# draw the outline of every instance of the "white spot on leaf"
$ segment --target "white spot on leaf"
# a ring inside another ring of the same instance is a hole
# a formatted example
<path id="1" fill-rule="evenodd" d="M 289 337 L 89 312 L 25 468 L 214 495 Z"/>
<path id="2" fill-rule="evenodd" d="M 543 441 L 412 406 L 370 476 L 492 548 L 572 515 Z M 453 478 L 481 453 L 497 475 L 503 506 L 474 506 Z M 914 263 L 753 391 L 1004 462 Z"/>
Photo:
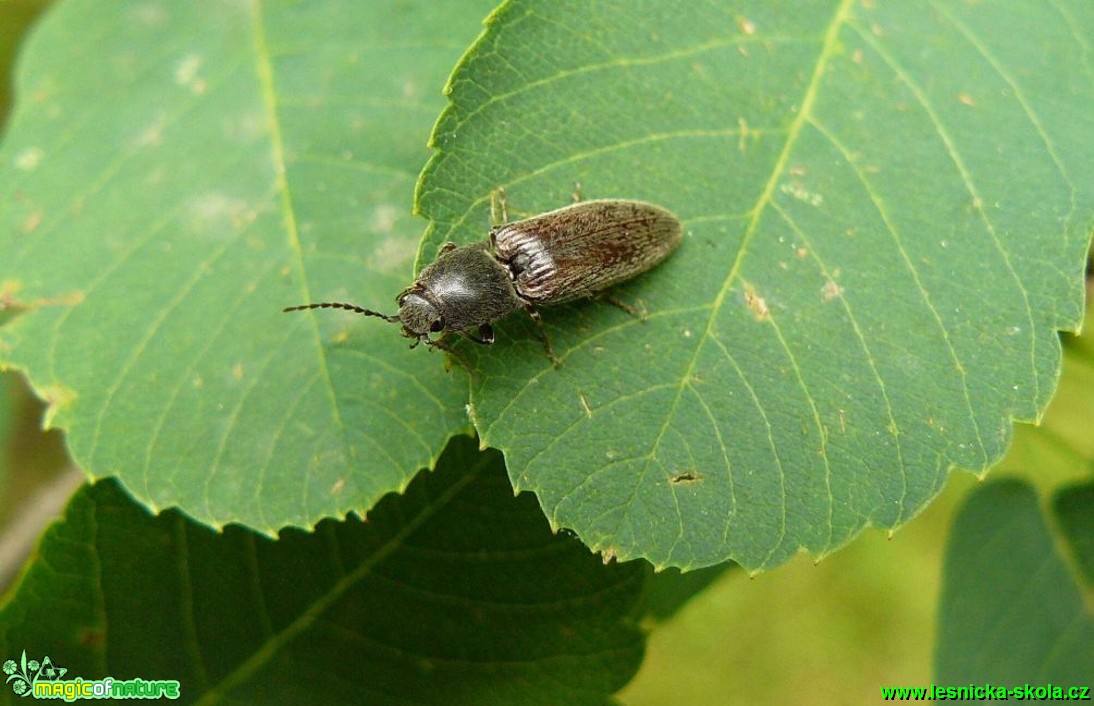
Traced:
<path id="1" fill-rule="evenodd" d="M 786 183 L 780 186 L 780 191 L 814 207 L 822 205 L 824 200 L 821 194 L 807 190 L 799 184 L 790 183 Z"/>
<path id="2" fill-rule="evenodd" d="M 397 237 L 390 237 L 382 240 L 373 252 L 369 262 L 374 269 L 381 271 L 405 271 L 417 253 L 417 243 L 412 239 Z"/>
<path id="3" fill-rule="evenodd" d="M 231 197 L 225 194 L 216 192 L 209 192 L 195 196 L 188 205 L 190 227 L 194 233 L 208 237 L 220 237 L 234 232 L 253 218 L 253 212 L 249 210 L 248 203 L 243 199 Z"/>
<path id="4" fill-rule="evenodd" d="M 26 171 L 31 171 L 37 168 L 41 162 L 44 156 L 44 152 L 40 148 L 34 147 L 28 147 L 20 152 L 15 158 L 15 166 L 20 169 Z"/>
<path id="5" fill-rule="evenodd" d="M 190 89 L 193 93 L 198 94 L 204 93 L 206 86 L 205 81 L 197 75 L 202 65 L 202 59 L 199 55 L 191 54 L 183 58 L 181 62 L 176 66 L 174 77 L 177 84 Z"/>
<path id="6" fill-rule="evenodd" d="M 391 233 L 399 214 L 399 209 L 392 205 L 388 204 L 380 204 L 374 210 L 372 220 L 370 226 L 374 232 L 387 234 Z"/>

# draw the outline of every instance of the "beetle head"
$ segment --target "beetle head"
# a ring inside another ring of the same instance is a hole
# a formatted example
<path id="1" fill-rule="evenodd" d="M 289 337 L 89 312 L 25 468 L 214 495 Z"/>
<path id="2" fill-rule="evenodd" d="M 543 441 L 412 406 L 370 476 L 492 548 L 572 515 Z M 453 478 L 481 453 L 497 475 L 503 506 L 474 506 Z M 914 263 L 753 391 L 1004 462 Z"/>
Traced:
<path id="1" fill-rule="evenodd" d="M 399 308 L 398 319 L 402 325 L 404 336 L 421 340 L 427 337 L 429 333 L 438 333 L 444 330 L 444 321 L 439 307 L 425 291 L 416 288 L 412 288 L 401 295 L 398 299 Z"/>
<path id="2" fill-rule="evenodd" d="M 420 289 L 410 288 L 398 297 L 399 311 L 397 315 L 388 315 L 352 304 L 340 302 L 326 302 L 302 305 L 284 308 L 285 312 L 321 308 L 337 308 L 368 316 L 381 318 L 390 323 L 400 324 L 403 336 L 415 339 L 412 348 L 423 342 L 431 344 L 428 334 L 444 331 L 444 322 L 439 309 L 426 292 Z"/>

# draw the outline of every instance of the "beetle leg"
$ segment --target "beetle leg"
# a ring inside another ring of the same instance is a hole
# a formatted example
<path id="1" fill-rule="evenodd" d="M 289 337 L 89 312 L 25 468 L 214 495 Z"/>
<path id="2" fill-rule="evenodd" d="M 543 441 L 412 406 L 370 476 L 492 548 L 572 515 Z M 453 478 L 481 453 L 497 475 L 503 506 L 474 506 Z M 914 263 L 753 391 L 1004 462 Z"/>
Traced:
<path id="1" fill-rule="evenodd" d="M 478 329 L 478 337 L 469 332 L 464 332 L 464 335 L 471 340 L 481 345 L 490 345 L 494 343 L 495 339 L 492 327 L 489 323 L 481 324 Z"/>
<path id="2" fill-rule="evenodd" d="M 594 297 L 614 306 L 627 313 L 641 321 L 646 321 L 648 318 L 648 311 L 639 299 L 637 307 L 626 303 L 607 292 L 603 292 L 594 296 Z"/>
<path id="3" fill-rule="evenodd" d="M 442 255 L 451 251 L 458 247 L 456 243 L 450 241 L 443 244 L 439 250 L 437 255 Z"/>
<path id="4" fill-rule="evenodd" d="M 431 351 L 435 348 L 447 354 L 445 362 L 445 367 L 446 373 L 451 371 L 451 362 L 454 361 L 459 365 L 464 368 L 473 379 L 477 379 L 477 375 L 467 359 L 450 343 L 450 339 L 446 336 L 443 336 L 435 340 L 427 338 L 423 339 Z"/>
<path id="5" fill-rule="evenodd" d="M 504 187 L 499 186 L 495 190 L 491 192 L 491 224 L 494 226 L 503 225 L 508 223 L 508 219 L 507 202 Z"/>
<path id="6" fill-rule="evenodd" d="M 525 302 L 525 309 L 535 324 L 547 355 L 553 367 L 557 368 L 561 366 L 561 362 L 554 352 L 548 336 L 543 326 L 540 314 L 531 304 Z"/>

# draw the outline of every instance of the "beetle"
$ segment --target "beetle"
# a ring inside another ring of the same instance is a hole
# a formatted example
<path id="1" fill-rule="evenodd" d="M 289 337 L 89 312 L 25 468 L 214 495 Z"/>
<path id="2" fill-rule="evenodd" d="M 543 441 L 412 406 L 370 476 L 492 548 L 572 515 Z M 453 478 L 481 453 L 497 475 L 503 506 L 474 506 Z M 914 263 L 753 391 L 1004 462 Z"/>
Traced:
<path id="1" fill-rule="evenodd" d="M 287 307 L 284 312 L 320 308 L 340 308 L 401 325 L 403 336 L 414 339 L 412 349 L 421 343 L 451 351 L 444 341 L 446 335 L 454 332 L 485 346 L 495 341 L 492 323 L 523 307 L 539 327 L 548 355 L 554 364 L 558 362 L 542 329 L 537 307 L 551 306 L 594 295 L 646 271 L 663 261 L 683 240 L 680 220 L 662 207 L 640 201 L 617 199 L 583 201 L 508 224 L 503 191 L 499 189 L 503 222 L 491 228 L 485 241 L 463 246 L 449 242 L 443 245 L 437 256 L 397 298 L 398 313 L 392 316 L 344 302 L 326 302 Z M 430 334 L 442 334 L 435 340 Z"/>

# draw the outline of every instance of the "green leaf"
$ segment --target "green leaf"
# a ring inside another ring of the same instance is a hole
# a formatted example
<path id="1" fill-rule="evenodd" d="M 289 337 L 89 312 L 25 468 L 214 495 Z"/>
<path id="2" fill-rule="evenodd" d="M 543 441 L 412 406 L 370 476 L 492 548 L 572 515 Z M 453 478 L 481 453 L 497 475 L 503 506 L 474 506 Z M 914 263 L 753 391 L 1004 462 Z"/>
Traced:
<path id="1" fill-rule="evenodd" d="M 397 331 L 377 320 L 330 312 L 282 314 L 281 308 L 311 300 L 347 299 L 385 309 L 409 280 L 421 225 L 410 217 L 412 185 L 428 154 L 424 140 L 443 102 L 439 88 L 458 53 L 474 36 L 491 3 L 221 2 L 108 3 L 68 0 L 53 7 L 27 44 L 18 76 L 19 102 L 0 155 L 0 301 L 24 312 L 0 330 L 0 366 L 22 369 L 51 408 L 51 424 L 66 429 L 73 458 L 94 478 L 116 474 L 137 499 L 155 509 L 174 506 L 213 526 L 236 520 L 266 532 L 370 507 L 385 493 L 404 488 L 415 471 L 434 462 L 449 435 L 467 428 L 465 379 L 444 373 L 439 356 L 409 354 Z"/>
<path id="2" fill-rule="evenodd" d="M 686 231 L 684 244 L 665 264 L 615 292 L 623 301 L 644 301 L 650 318 L 643 323 L 600 303 L 581 303 L 544 311 L 546 329 L 564 365 L 551 369 L 530 325 L 519 316 L 498 327 L 499 345 L 488 351 L 462 348 L 475 367 L 471 413 L 484 442 L 503 451 L 515 487 L 535 491 L 553 526 L 573 528 L 590 546 L 621 558 L 646 557 L 659 566 L 697 567 L 732 559 L 753 570 L 777 565 L 801 549 L 823 556 L 870 526 L 896 527 L 915 515 L 939 492 L 952 466 L 979 471 L 1003 456 L 1014 420 L 1037 420 L 1054 389 L 1061 361 L 1057 329 L 1076 327 L 1082 311 L 1082 271 L 1094 206 L 1094 161 L 1087 116 L 1094 112 L 1094 79 L 1083 31 L 1094 24 L 1094 4 L 1078 0 L 1050 4 L 814 1 L 786 6 L 764 2 L 576 2 L 514 1 L 502 6 L 450 80 L 451 103 L 433 133 L 437 153 L 419 182 L 418 207 L 434 221 L 419 261 L 429 260 L 440 242 L 481 240 L 492 188 L 504 185 L 511 209 L 525 215 L 560 206 L 577 180 L 589 198 L 626 197 L 656 202 L 679 214 Z"/>
<path id="3" fill-rule="evenodd" d="M 1085 485 L 1066 488 L 1058 493 L 1054 502 L 1054 510 L 1060 532 L 1066 544 L 1068 554 L 1088 589 L 1094 590 L 1094 482 Z"/>
<path id="4" fill-rule="evenodd" d="M 574 538 L 553 535 L 531 495 L 514 498 L 498 452 L 479 453 L 470 439 L 457 437 L 430 474 L 421 474 L 402 495 L 385 498 L 364 521 L 322 522 L 313 535 L 288 529 L 276 543 L 233 526 L 220 535 L 171 511 L 153 519 L 108 481 L 82 490 L 73 500 L 63 520 L 50 529 L 18 592 L 0 612 L 0 661 L 25 649 L 33 658 L 45 654 L 69 671 L 66 678 L 177 679 L 184 701 L 251 703 L 490 704 L 601 704 L 636 671 L 645 641 L 629 616 L 649 570 L 638 564 L 605 566 Z"/>
<path id="5" fill-rule="evenodd" d="M 1094 517 L 1094 484 L 1066 489 L 1057 496 L 1055 511 L 1062 530 L 1053 531 L 1041 512 L 1033 488 L 1018 481 L 1000 481 L 983 486 L 969 498 L 954 524 L 945 564 L 935 661 L 936 683 L 947 685 L 979 684 L 1044 686 L 1047 682 L 1058 686 L 1089 685 L 1094 679 L 1094 612 L 1084 599 L 1094 584 L 1082 585 L 1080 572 L 1069 568 L 1069 553 L 1079 566 L 1089 567 L 1094 560 L 1089 518 Z"/>
<path id="6" fill-rule="evenodd" d="M 16 413 L 16 381 L 12 375 L 0 375 L 0 478 L 6 478 L 7 474 L 8 456 L 7 449 L 15 431 Z"/>

